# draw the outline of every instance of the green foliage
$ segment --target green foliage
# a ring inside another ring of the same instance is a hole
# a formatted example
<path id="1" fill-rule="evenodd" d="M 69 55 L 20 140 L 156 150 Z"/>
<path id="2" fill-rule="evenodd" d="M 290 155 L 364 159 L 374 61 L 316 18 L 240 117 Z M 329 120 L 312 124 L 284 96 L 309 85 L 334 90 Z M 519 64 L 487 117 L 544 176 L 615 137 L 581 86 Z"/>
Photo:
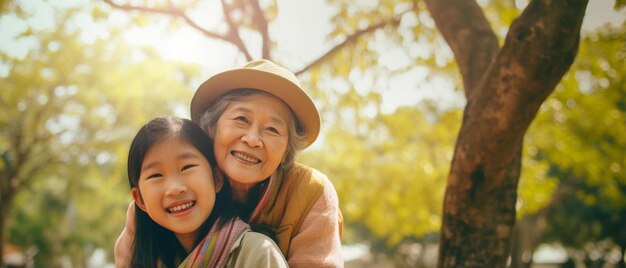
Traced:
<path id="1" fill-rule="evenodd" d="M 626 210 L 626 158 L 624 154 L 626 150 L 626 79 L 624 75 L 626 55 L 626 38 L 623 33 L 626 28 L 625 24 L 619 28 L 605 28 L 582 39 L 579 53 L 573 66 L 557 88 L 554 94 L 543 105 L 526 138 L 529 161 L 543 163 L 540 179 L 550 181 L 550 185 L 558 184 L 568 194 L 549 201 L 549 228 L 545 240 L 556 240 L 574 248 L 582 248 L 586 243 L 608 239 L 622 247 L 626 246 L 626 235 L 622 227 Z M 539 193 L 543 195 L 550 193 L 540 183 L 521 195 L 522 200 L 530 200 Z M 531 176 L 523 176 L 523 181 L 533 181 L 539 178 Z"/>
<path id="2" fill-rule="evenodd" d="M 388 84 L 389 79 L 400 76 L 420 68 L 427 68 L 424 84 L 435 78 L 449 78 L 453 81 L 458 81 L 458 71 L 451 51 L 437 30 L 423 1 L 397 1 L 381 0 L 377 1 L 353 3 L 353 1 L 329 0 L 328 4 L 339 7 L 331 22 L 335 27 L 328 36 L 332 43 L 342 42 L 348 37 L 373 26 L 386 22 L 384 26 L 375 31 L 362 36 L 356 41 L 351 43 L 332 58 L 325 61 L 321 71 L 324 77 L 328 76 L 342 80 L 348 80 L 357 73 L 374 79 L 374 84 Z M 331 93 L 337 89 L 320 88 Z M 377 91 L 384 91 L 384 88 L 378 88 Z M 313 84 L 318 82 L 313 78 Z M 339 95 L 344 93 L 340 90 Z"/>
<path id="3" fill-rule="evenodd" d="M 359 77 L 374 77 L 371 85 L 385 85 L 384 79 L 406 72 L 417 66 L 424 66 L 430 70 L 432 76 L 458 78 L 456 67 L 445 43 L 437 32 L 421 1 L 418 1 L 413 11 L 405 14 L 399 25 L 386 27 L 376 33 L 365 36 L 318 69 L 311 71 L 311 87 L 319 90 L 317 97 L 322 100 L 325 122 L 336 118 L 329 129 L 323 152 L 316 152 L 318 160 L 313 162 L 308 154 L 305 159 L 327 172 L 336 184 L 349 228 L 353 227 L 365 237 L 383 238 L 391 245 L 403 239 L 418 237 L 426 232 L 403 232 L 399 222 L 406 218 L 400 217 L 408 207 L 413 214 L 427 214 L 433 211 L 422 207 L 416 199 L 405 203 L 403 208 L 393 206 L 397 200 L 404 200 L 405 191 L 431 194 L 431 201 L 441 204 L 438 195 L 443 193 L 444 182 L 436 189 L 423 185 L 417 188 L 401 183 L 395 184 L 397 178 L 424 177 L 434 180 L 434 175 L 423 174 L 409 169 L 425 165 L 424 160 L 408 163 L 404 161 L 391 161 L 385 164 L 379 163 L 395 154 L 411 155 L 417 159 L 430 147 L 421 143 L 417 149 L 402 137 L 381 135 L 380 110 L 375 101 L 356 100 L 360 105 L 345 106 L 356 92 L 363 97 L 374 91 L 383 96 L 386 89 L 373 87 L 365 89 L 359 88 Z M 546 101 L 525 140 L 522 176 L 519 189 L 520 200 L 518 204 L 520 216 L 536 212 L 552 202 L 554 191 L 561 181 L 554 173 L 553 166 L 566 167 L 601 188 L 604 195 L 612 197 L 611 204 L 623 204 L 623 194 L 615 182 L 607 183 L 607 179 L 616 181 L 624 169 L 624 116 L 614 108 L 623 106 L 623 83 L 617 70 L 623 70 L 624 40 L 614 40 L 619 36 L 617 31 L 610 37 L 591 36 L 584 40 L 576 63 L 550 99 Z M 332 22 L 337 26 L 330 36 L 331 40 L 337 40 L 397 13 L 410 3 L 381 1 L 368 6 L 352 5 L 345 1 L 328 1 L 339 8 Z M 502 39 L 511 23 L 521 12 L 511 1 L 481 1 L 482 7 L 496 34 Z M 427 144 L 434 148 L 452 153 L 454 124 L 434 121 L 425 129 L 412 129 L 409 122 L 404 123 L 405 131 L 419 136 L 438 128 L 444 129 L 449 139 Z M 410 59 L 406 66 L 387 68 L 381 60 L 386 54 L 400 47 Z M 426 224 L 422 218 L 412 218 L 416 225 L 426 226 L 423 230 L 437 231 L 439 226 Z M 384 140 L 397 143 L 394 150 L 382 150 L 379 145 Z M 345 82 L 345 89 L 341 87 L 328 87 L 329 80 Z M 439 164 L 440 176 L 444 181 L 447 174 L 447 166 Z M 424 114 L 412 110 L 415 120 Z M 609 100 L 598 92 L 608 92 Z M 355 110 L 348 112 L 342 110 L 349 106 Z M 581 77 L 595 78 L 580 82 Z M 371 189 L 363 190 L 363 185 L 370 185 Z M 333 164 L 321 163 L 322 158 L 325 162 L 340 162 Z M 390 182 L 392 177 L 395 183 L 378 183 L 382 181 Z M 396 118 L 398 111 L 388 116 Z M 400 134 L 403 130 L 393 129 Z"/>
<path id="4" fill-rule="evenodd" d="M 93 250 L 100 247 L 110 252 L 124 224 L 125 213 L 130 197 L 125 173 L 126 155 L 130 141 L 138 128 L 150 118 L 160 115 L 171 115 L 185 107 L 192 94 L 188 80 L 199 73 L 197 67 L 161 60 L 152 49 L 131 48 L 119 39 L 114 30 L 110 31 L 106 40 L 98 39 L 88 45 L 81 40 L 82 29 L 68 30 L 72 27 L 59 27 L 51 30 L 33 30 L 22 33 L 19 38 L 30 38 L 36 40 L 36 45 L 22 59 L 6 51 L 0 51 L 0 64 L 8 67 L 8 72 L 0 81 L 0 146 L 0 150 L 9 153 L 13 160 L 10 165 L 4 164 L 3 169 L 14 168 L 16 173 L 17 194 L 8 218 L 8 242 L 26 248 L 37 247 L 36 263 L 60 266 L 63 256 L 69 257 L 74 265 L 83 266 Z M 61 15 L 60 26 L 68 26 L 77 12 L 70 10 L 55 10 Z"/>
<path id="5" fill-rule="evenodd" d="M 436 78 L 453 80 L 458 90 L 461 84 L 453 55 L 436 28 L 423 1 L 374 1 L 368 4 L 337 0 L 327 2 L 339 8 L 331 21 L 335 26 L 328 39 L 339 43 L 352 34 L 384 21 L 401 18 L 398 24 L 389 24 L 372 33 L 365 35 L 308 73 L 307 87 L 314 89 L 314 95 L 321 110 L 325 128 L 322 149 L 307 149 L 299 160 L 326 172 L 336 186 L 346 221 L 346 244 L 365 240 L 374 245 L 380 244 L 383 252 L 392 255 L 402 243 L 422 240 L 425 236 L 439 231 L 445 185 L 457 133 L 461 120 L 461 107 L 425 101 L 413 107 L 404 107 L 387 114 L 382 111 L 382 100 L 393 78 L 410 76 L 421 68 L 428 69 L 424 78 L 419 78 L 417 88 L 406 88 L 418 95 L 420 90 L 439 90 L 425 87 Z M 504 29 L 519 12 L 513 7 L 495 1 L 487 6 L 489 14 L 495 15 L 493 25 Z"/>
<path id="6" fill-rule="evenodd" d="M 520 15 L 521 11 L 516 5 L 515 1 L 506 1 L 490 0 L 485 2 L 482 8 L 484 13 L 488 21 L 490 22 L 492 29 L 500 41 L 500 45 L 502 45 L 508 31 L 509 27 L 514 20 Z M 526 8 L 523 6 L 519 8 Z M 484 1 L 478 1 L 480 3 Z"/>
<path id="7" fill-rule="evenodd" d="M 354 119 L 342 118 L 328 129 L 323 149 L 311 150 L 302 156 L 300 160 L 322 169 L 334 183 L 340 197 L 340 204 L 347 224 L 355 227 L 363 226 L 360 231 L 347 232 L 346 242 L 359 241 L 363 239 L 384 241 L 387 246 L 392 247 L 409 238 L 417 239 L 429 233 L 437 231 L 440 225 L 441 204 L 455 137 L 460 120 L 460 112 L 456 111 L 433 114 L 415 107 L 404 107 L 391 114 L 382 114 L 362 123 Z"/>

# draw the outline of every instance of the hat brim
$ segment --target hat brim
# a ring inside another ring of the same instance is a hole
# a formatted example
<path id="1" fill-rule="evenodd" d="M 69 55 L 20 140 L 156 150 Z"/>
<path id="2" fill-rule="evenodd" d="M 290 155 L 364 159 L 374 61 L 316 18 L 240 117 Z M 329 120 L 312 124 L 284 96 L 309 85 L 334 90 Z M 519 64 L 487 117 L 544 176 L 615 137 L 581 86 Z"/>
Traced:
<path id="1" fill-rule="evenodd" d="M 216 99 L 228 92 L 235 89 L 248 88 L 261 90 L 273 94 L 287 104 L 295 114 L 302 124 L 307 134 L 306 138 L 307 146 L 313 143 L 316 139 L 320 130 L 320 119 L 318 111 L 310 97 L 297 85 L 287 79 L 273 73 L 260 70 L 243 68 L 225 71 L 217 74 L 202 83 L 194 95 L 191 102 L 191 119 L 195 122 L 199 122 L 200 118 L 203 114 Z"/>

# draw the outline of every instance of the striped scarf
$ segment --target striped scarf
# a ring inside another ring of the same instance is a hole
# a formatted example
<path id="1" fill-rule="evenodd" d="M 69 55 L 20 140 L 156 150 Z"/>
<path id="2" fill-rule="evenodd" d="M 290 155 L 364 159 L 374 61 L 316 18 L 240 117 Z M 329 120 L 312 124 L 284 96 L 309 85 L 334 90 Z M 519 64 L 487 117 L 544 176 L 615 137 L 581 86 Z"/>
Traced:
<path id="1" fill-rule="evenodd" d="M 284 173 L 283 169 L 279 167 L 275 173 L 271 176 L 266 185 L 261 189 L 262 195 L 257 205 L 251 214 L 248 221 L 249 223 L 254 224 L 262 212 L 267 210 L 271 210 L 283 180 Z"/>
<path id="2" fill-rule="evenodd" d="M 227 261 L 234 244 L 243 233 L 249 230 L 249 224 L 238 218 L 228 222 L 221 228 L 217 230 L 217 224 L 213 225 L 213 226 L 207 235 L 194 249 L 178 267 L 179 268 L 214 267 L 225 267 Z"/>

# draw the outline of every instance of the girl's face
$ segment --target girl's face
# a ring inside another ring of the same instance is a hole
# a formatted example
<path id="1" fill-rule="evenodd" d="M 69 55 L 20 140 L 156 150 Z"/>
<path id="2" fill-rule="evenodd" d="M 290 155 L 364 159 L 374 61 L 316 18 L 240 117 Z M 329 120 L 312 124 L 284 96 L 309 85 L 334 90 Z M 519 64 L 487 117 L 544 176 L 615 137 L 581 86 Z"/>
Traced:
<path id="1" fill-rule="evenodd" d="M 215 187 L 221 188 L 223 181 L 218 181 L 214 184 L 211 167 L 207 160 L 194 146 L 178 137 L 168 137 L 152 145 L 146 154 L 142 162 L 138 188 L 132 188 L 133 198 L 140 208 L 146 212 L 154 221 L 165 228 L 174 232 L 181 243 L 186 248 L 191 247 L 195 239 L 195 235 L 198 229 L 211 213 L 215 202 L 216 192 Z"/>
<path id="2" fill-rule="evenodd" d="M 256 95 L 244 100 L 231 103 L 217 121 L 214 143 L 215 156 L 219 167 L 227 176 L 232 186 L 234 191 L 245 189 L 267 178 L 275 171 L 282 160 L 288 144 L 288 135 L 290 120 L 290 110 L 286 104 L 276 97 L 265 95 Z"/>

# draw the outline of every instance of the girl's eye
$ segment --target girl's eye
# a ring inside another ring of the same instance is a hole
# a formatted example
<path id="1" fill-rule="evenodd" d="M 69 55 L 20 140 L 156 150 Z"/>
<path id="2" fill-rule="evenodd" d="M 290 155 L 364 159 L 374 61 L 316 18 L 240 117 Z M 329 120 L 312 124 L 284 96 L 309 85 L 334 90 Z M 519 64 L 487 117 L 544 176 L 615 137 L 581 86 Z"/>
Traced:
<path id="1" fill-rule="evenodd" d="M 162 177 L 162 174 L 158 173 L 153 174 L 149 175 L 146 179 L 150 179 L 155 178 Z"/>
<path id="2" fill-rule="evenodd" d="M 181 171 L 185 171 L 186 170 L 194 167 L 198 165 L 192 164 L 188 164 L 190 165 L 185 165 L 181 170 Z"/>

